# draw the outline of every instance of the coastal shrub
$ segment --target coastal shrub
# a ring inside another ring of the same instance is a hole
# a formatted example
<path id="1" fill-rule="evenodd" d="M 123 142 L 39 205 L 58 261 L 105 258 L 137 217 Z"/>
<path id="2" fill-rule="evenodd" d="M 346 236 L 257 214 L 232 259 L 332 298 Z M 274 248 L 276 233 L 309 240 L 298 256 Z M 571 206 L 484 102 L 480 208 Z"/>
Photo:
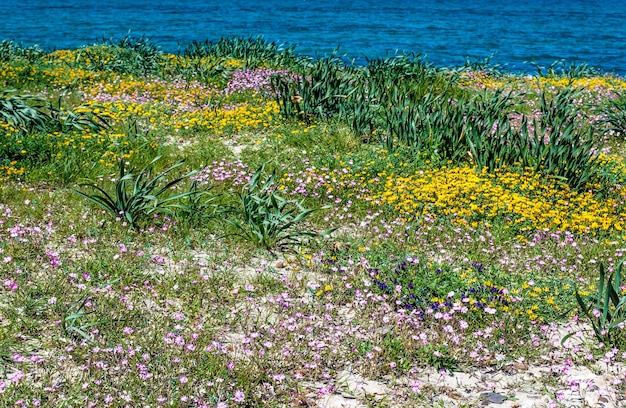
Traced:
<path id="1" fill-rule="evenodd" d="M 449 82 L 443 78 L 439 70 L 427 62 L 419 55 L 415 56 L 403 54 L 383 59 L 368 60 L 368 64 L 365 68 L 362 80 L 364 87 L 360 92 L 370 100 L 378 101 L 384 106 L 390 106 L 400 101 L 408 99 L 417 101 L 428 93 L 442 93 L 448 88 Z"/>
<path id="2" fill-rule="evenodd" d="M 464 65 L 458 71 L 467 72 L 478 72 L 482 74 L 491 77 L 498 77 L 502 75 L 502 66 L 498 64 L 493 64 L 491 61 L 496 54 L 489 54 L 491 55 L 482 58 L 480 57 L 473 57 L 466 56 Z"/>
<path id="3" fill-rule="evenodd" d="M 546 131 L 555 130 L 565 125 L 573 124 L 576 125 L 581 125 L 581 116 L 582 112 L 580 108 L 575 105 L 576 101 L 581 99 L 582 90 L 574 87 L 566 87 L 556 91 L 554 94 L 545 89 L 541 89 L 539 95 L 539 118 L 540 124 L 544 127 Z"/>
<path id="4" fill-rule="evenodd" d="M 522 153 L 522 160 L 523 164 L 542 174 L 558 178 L 568 183 L 571 188 L 578 191 L 584 190 L 590 182 L 594 181 L 599 173 L 601 165 L 596 154 L 598 150 L 598 144 L 590 128 L 583 134 L 575 124 L 570 124 L 550 129 L 549 134 L 546 128 L 535 122 L 533 127 L 534 131 L 529 131 L 528 121 L 523 123 L 522 134 L 527 142 Z M 551 138 L 546 142 L 546 134 Z"/>
<path id="5" fill-rule="evenodd" d="M 580 79 L 596 77 L 600 76 L 601 74 L 600 70 L 586 63 L 571 63 L 564 67 L 561 74 L 570 79 Z"/>
<path id="6" fill-rule="evenodd" d="M 157 45 L 144 36 L 137 38 L 128 35 L 116 42 L 111 41 L 117 52 L 116 59 L 127 66 L 125 73 L 145 75 L 157 73 L 161 68 L 163 53 Z"/>
<path id="7" fill-rule="evenodd" d="M 355 79 L 355 90 L 347 95 L 342 111 L 342 116 L 357 136 L 366 137 L 364 141 L 369 141 L 378 130 L 387 128 L 386 109 L 399 103 L 406 103 L 406 99 L 415 94 L 414 88 L 426 82 L 425 77 L 431 82 L 436 78 L 430 66 L 419 56 L 398 55 L 390 58 L 369 60 L 366 67 L 354 73 Z M 393 148 L 393 139 L 389 134 L 383 135 L 379 135 L 379 139 L 384 147 Z"/>
<path id="8" fill-rule="evenodd" d="M 551 78 L 555 78 L 564 77 L 570 80 L 595 77 L 600 75 L 600 71 L 596 68 L 585 63 L 575 63 L 571 62 L 566 64 L 564 60 L 556 60 L 546 68 L 541 66 L 536 63 L 530 63 L 536 67 L 538 77 Z"/>
<path id="9" fill-rule="evenodd" d="M 512 165 L 519 159 L 520 147 L 520 139 L 516 134 L 510 124 L 508 116 L 513 106 L 513 102 L 510 93 L 506 94 L 500 90 L 494 93 L 485 92 L 480 98 L 474 98 L 470 104 L 470 112 L 463 131 L 468 145 L 472 162 L 476 165 L 478 170 L 486 169 L 491 172 L 498 168 Z"/>
<path id="10" fill-rule="evenodd" d="M 434 89 L 415 102 L 410 99 L 399 100 L 391 107 L 385 110 L 386 120 L 386 133 L 380 137 L 384 149 L 393 150 L 395 141 L 401 146 L 408 146 L 423 152 L 435 159 L 457 162 L 463 161 L 470 157 L 481 169 L 485 166 L 491 169 L 512 162 L 516 159 L 515 145 L 511 143 L 507 116 L 512 105 L 510 96 L 500 92 L 475 96 L 451 98 L 449 91 Z"/>
<path id="11" fill-rule="evenodd" d="M 463 132 L 471 112 L 470 101 L 451 99 L 446 93 L 438 94 L 428 93 L 420 102 L 418 106 L 421 111 L 418 126 L 417 140 L 406 140 L 408 145 L 412 146 L 426 141 L 427 151 L 431 152 L 436 157 L 451 160 L 455 162 L 461 161 L 467 154 L 467 141 Z"/>
<path id="12" fill-rule="evenodd" d="M 146 216 L 156 212 L 168 214 L 172 214 L 177 200 L 196 194 L 195 190 L 170 196 L 164 196 L 167 192 L 191 174 L 184 175 L 167 181 L 166 177 L 171 171 L 183 165 L 184 161 L 180 161 L 168 168 L 153 176 L 154 165 L 161 158 L 158 156 L 136 173 L 127 171 L 124 159 L 119 159 L 119 176 L 114 182 L 114 193 L 111 194 L 95 183 L 84 183 L 80 185 L 95 191 L 92 195 L 76 190 L 75 192 L 106 211 L 110 215 L 116 218 L 120 218 L 132 228 L 136 228 L 141 221 L 145 220 Z"/>

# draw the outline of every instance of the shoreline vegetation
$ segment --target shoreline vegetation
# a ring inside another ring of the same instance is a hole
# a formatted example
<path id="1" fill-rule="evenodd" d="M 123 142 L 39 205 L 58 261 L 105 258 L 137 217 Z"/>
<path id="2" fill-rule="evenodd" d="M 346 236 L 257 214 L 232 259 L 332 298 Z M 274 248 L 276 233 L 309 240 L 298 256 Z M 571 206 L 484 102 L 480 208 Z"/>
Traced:
<path id="1" fill-rule="evenodd" d="M 458 68 L 437 68 L 418 56 L 398 55 L 356 66 L 336 55 L 315 59 L 297 55 L 294 49 L 257 39 L 231 38 L 190 44 L 180 55 L 164 53 L 147 38 L 128 37 L 70 50 L 45 51 L 4 40 L 0 49 L 0 406 L 363 407 L 501 406 L 518 407 L 624 406 L 626 389 L 626 285 L 621 265 L 626 253 L 626 168 L 624 160 L 626 129 L 626 80 L 582 64 L 539 67 L 534 75 L 509 74 L 478 59 Z"/>

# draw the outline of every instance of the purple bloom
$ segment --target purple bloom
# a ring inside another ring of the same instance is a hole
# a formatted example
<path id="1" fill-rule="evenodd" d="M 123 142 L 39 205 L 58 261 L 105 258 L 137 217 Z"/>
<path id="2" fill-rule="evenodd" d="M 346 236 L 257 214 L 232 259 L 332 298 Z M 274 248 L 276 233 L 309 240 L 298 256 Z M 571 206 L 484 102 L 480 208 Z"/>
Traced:
<path id="1" fill-rule="evenodd" d="M 245 396 L 243 392 L 239 390 L 236 390 L 232 399 L 235 402 L 243 402 L 245 398 Z"/>

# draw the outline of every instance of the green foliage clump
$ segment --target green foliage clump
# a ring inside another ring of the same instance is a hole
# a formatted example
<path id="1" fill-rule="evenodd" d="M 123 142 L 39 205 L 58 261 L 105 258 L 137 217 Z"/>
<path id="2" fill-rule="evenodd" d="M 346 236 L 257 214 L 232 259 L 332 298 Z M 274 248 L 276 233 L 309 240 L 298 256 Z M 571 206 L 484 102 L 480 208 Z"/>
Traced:
<path id="1" fill-rule="evenodd" d="M 192 59 L 211 57 L 217 60 L 222 59 L 233 59 L 242 60 L 244 67 L 249 68 L 268 67 L 281 68 L 298 66 L 308 59 L 295 54 L 295 46 L 290 46 L 273 42 L 269 42 L 260 37 L 254 38 L 233 37 L 231 38 L 222 38 L 218 41 L 194 41 L 185 48 L 182 53 L 183 56 Z"/>
<path id="2" fill-rule="evenodd" d="M 626 295 L 623 295 L 621 280 L 622 271 L 624 260 L 622 260 L 614 273 L 606 274 L 604 265 L 601 263 L 599 267 L 599 275 L 598 290 L 596 296 L 582 296 L 577 290 L 576 295 L 576 299 L 583 315 L 591 322 L 595 336 L 602 343 L 621 349 L 626 346 Z M 563 343 L 574 334 L 572 333 L 563 339 Z"/>
<path id="3" fill-rule="evenodd" d="M 290 249 L 301 244 L 304 238 L 314 238 L 321 235 L 311 230 L 297 228 L 305 219 L 314 212 L 326 207 L 315 209 L 308 209 L 296 200 L 286 199 L 276 192 L 275 172 L 264 180 L 261 179 L 265 166 L 261 166 L 254 174 L 242 191 L 237 193 L 237 202 L 224 212 L 236 215 L 239 219 L 226 218 L 226 222 L 238 230 L 235 234 L 258 246 L 268 249 Z"/>
<path id="4" fill-rule="evenodd" d="M 26 94 L 19 95 L 15 94 L 15 90 L 3 90 L 0 96 L 0 120 L 11 125 L 20 131 L 44 130 L 50 118 L 43 110 L 42 100 L 34 96 Z"/>
<path id="5" fill-rule="evenodd" d="M 9 40 L 3 40 L 0 44 L 0 62 L 12 62 L 18 60 L 23 60 L 32 63 L 42 58 L 46 54 L 38 45 L 30 46 L 24 46 Z"/>
<path id="6" fill-rule="evenodd" d="M 168 174 L 185 163 L 181 161 L 153 176 L 153 166 L 160 158 L 159 155 L 137 173 L 128 172 L 123 159 L 119 161 L 119 176 L 115 182 L 115 191 L 112 195 L 95 183 L 85 183 L 80 185 L 96 190 L 94 194 L 88 194 L 75 190 L 75 192 L 98 206 L 115 218 L 120 218 L 127 222 L 131 228 L 136 228 L 141 221 L 145 221 L 146 216 L 156 212 L 168 214 L 173 214 L 172 208 L 176 201 L 194 194 L 194 191 L 186 192 L 171 196 L 164 197 L 166 192 L 186 178 L 189 174 L 169 180 L 165 179 Z"/>

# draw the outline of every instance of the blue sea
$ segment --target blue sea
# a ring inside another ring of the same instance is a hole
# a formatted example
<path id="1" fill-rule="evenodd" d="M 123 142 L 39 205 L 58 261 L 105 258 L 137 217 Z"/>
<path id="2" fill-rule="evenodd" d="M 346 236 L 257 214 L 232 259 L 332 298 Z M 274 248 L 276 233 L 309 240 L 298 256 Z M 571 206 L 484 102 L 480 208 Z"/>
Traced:
<path id="1" fill-rule="evenodd" d="M 358 61 L 405 52 L 424 55 L 429 62 L 440 66 L 460 66 L 467 60 L 481 59 L 493 55 L 491 62 L 511 72 L 536 72 L 532 62 L 545 67 L 560 59 L 568 63 L 586 63 L 603 71 L 626 75 L 626 0 L 526 0 L 508 1 L 486 0 L 403 0 L 392 1 L 372 0 L 265 0 L 261 1 L 223 0 L 0 0 L 0 39 L 9 39 L 28 45 L 37 44 L 47 49 L 73 48 L 131 34 L 138 37 L 144 35 L 159 45 L 164 51 L 178 52 L 194 40 L 219 40 L 222 36 L 261 37 L 267 40 L 295 45 L 298 53 L 314 56 L 328 55 L 336 49 Z"/>

